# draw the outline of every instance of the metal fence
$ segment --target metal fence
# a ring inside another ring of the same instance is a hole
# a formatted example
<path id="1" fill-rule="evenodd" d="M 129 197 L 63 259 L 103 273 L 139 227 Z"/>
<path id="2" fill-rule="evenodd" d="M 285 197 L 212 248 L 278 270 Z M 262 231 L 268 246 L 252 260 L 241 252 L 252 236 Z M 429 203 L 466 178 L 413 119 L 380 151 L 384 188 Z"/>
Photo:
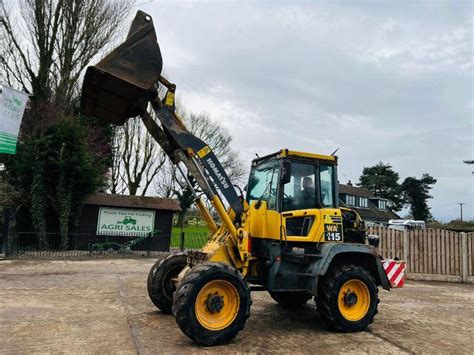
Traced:
<path id="1" fill-rule="evenodd" d="M 97 257 L 153 257 L 166 254 L 173 250 L 198 249 L 202 247 L 207 240 L 207 233 L 193 233 L 151 234 L 136 236 L 132 236 L 121 233 L 115 233 L 111 235 L 99 235 L 84 233 L 69 233 L 66 238 L 59 233 L 47 233 L 43 235 L 33 232 L 8 231 L 7 235 L 3 234 L 3 243 L 0 253 L 4 254 L 6 258 L 13 259 L 23 258 L 28 259 L 82 258 Z"/>
<path id="2" fill-rule="evenodd" d="M 407 263 L 407 270 L 410 278 L 417 279 L 463 282 L 474 283 L 474 233 L 468 233 L 437 229 L 427 229 L 421 230 L 401 231 L 383 227 L 369 227 L 369 233 L 380 235 L 380 254 L 385 258 L 396 258 L 405 260 Z"/>
<path id="3" fill-rule="evenodd" d="M 57 233 L 48 233 L 42 236 L 32 232 L 19 232 L 4 230 L 0 253 L 9 258 L 42 259 L 54 258 L 125 257 L 153 257 L 166 254 L 174 250 L 184 250 L 199 249 L 207 242 L 208 234 L 201 232 L 183 232 L 178 229 L 169 234 L 151 234 L 139 236 L 133 236 L 116 233 L 115 235 L 100 235 L 80 233 L 70 233 L 65 240 Z M 369 227 L 369 233 L 378 234 L 381 238 L 379 250 L 383 258 L 404 259 L 407 263 L 407 271 L 410 278 L 419 279 L 462 282 L 474 283 L 474 233 L 462 233 L 445 230 L 428 229 L 422 230 L 402 231 L 381 227 Z"/>
<path id="4" fill-rule="evenodd" d="M 202 248 L 206 243 L 208 241 L 209 233 L 205 232 L 196 232 L 182 231 L 178 229 L 172 232 L 171 239 L 171 248 L 177 248 L 183 250 L 194 250 Z"/>

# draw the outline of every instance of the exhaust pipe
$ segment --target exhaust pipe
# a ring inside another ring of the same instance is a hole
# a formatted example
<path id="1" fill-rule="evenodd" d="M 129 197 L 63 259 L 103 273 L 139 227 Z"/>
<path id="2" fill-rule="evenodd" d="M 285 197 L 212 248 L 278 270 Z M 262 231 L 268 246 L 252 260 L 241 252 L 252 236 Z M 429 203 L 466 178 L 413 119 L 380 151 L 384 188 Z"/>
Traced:
<path id="1" fill-rule="evenodd" d="M 96 117 L 110 123 L 122 125 L 131 117 L 137 116 L 145 110 L 149 100 L 153 99 L 156 95 L 155 85 L 159 80 L 162 70 L 162 57 L 151 16 L 139 10 L 133 21 L 125 41 L 96 65 L 87 68 L 82 88 L 81 107 L 82 113 L 86 115 Z"/>

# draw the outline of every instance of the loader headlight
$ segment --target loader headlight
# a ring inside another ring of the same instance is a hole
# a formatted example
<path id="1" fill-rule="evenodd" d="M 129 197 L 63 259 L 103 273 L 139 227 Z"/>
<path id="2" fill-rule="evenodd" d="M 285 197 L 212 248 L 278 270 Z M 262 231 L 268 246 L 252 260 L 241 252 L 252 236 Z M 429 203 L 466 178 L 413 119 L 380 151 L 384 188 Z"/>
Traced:
<path id="1" fill-rule="evenodd" d="M 375 247 L 378 247 L 380 242 L 380 237 L 377 235 L 368 235 L 368 241 L 369 245 L 371 245 Z"/>

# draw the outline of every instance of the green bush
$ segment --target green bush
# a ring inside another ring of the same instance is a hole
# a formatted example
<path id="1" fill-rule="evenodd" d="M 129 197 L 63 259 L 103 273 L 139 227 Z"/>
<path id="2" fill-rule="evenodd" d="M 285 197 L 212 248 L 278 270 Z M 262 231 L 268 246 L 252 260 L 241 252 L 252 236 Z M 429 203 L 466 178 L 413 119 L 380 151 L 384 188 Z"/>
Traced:
<path id="1" fill-rule="evenodd" d="M 40 247 L 47 248 L 47 242 L 45 236 L 47 231 L 59 231 L 61 235 L 61 249 L 67 249 L 69 229 L 76 224 L 80 215 L 81 207 L 80 203 L 85 195 L 96 191 L 105 185 L 105 173 L 107 169 L 107 159 L 94 153 L 89 144 L 90 127 L 82 123 L 78 117 L 63 117 L 40 133 L 20 140 L 17 149 L 17 154 L 9 158 L 6 162 L 10 182 L 20 194 L 19 203 L 23 206 L 25 225 L 30 225 L 38 235 Z"/>

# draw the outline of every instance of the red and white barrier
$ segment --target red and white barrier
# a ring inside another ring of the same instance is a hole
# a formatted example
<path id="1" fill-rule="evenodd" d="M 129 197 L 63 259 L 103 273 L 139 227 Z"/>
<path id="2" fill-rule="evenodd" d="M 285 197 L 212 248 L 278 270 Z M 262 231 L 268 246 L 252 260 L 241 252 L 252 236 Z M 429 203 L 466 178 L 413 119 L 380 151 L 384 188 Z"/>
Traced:
<path id="1" fill-rule="evenodd" d="M 393 288 L 402 288 L 405 283 L 407 277 L 406 272 L 406 262 L 404 261 L 390 259 L 386 259 L 382 261 L 385 272 L 388 278 L 390 283 Z"/>

